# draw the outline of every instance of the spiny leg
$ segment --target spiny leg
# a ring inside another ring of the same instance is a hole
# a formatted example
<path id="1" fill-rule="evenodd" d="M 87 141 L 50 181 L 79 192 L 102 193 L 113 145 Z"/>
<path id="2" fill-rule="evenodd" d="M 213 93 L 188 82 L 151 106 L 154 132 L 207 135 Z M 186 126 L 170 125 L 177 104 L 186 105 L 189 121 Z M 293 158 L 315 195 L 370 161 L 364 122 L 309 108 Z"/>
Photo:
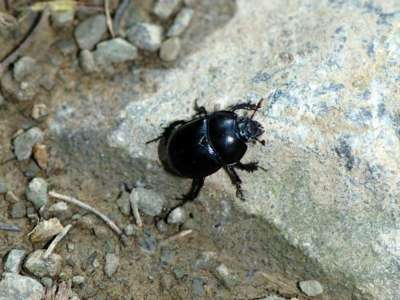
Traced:
<path id="1" fill-rule="evenodd" d="M 233 167 L 238 169 L 241 170 L 249 172 L 253 172 L 258 170 L 259 169 L 260 169 L 266 172 L 267 170 L 267 169 L 261 166 L 259 166 L 259 162 L 257 161 L 252 161 L 254 162 L 244 163 L 238 162 L 238 163 L 233 166 Z"/>
<path id="2" fill-rule="evenodd" d="M 225 166 L 224 168 L 227 173 L 228 174 L 233 185 L 235 185 L 236 189 L 236 196 L 240 198 L 242 201 L 246 201 L 245 200 L 241 186 L 242 181 L 241 180 L 239 176 L 236 172 L 233 166 Z"/>
<path id="3" fill-rule="evenodd" d="M 177 198 L 178 200 L 182 200 L 182 203 L 178 206 L 180 206 L 189 201 L 193 201 L 198 195 L 200 191 L 204 184 L 205 178 L 203 177 L 199 178 L 194 178 L 192 182 L 191 188 L 188 193 L 181 196 L 182 197 Z"/>
<path id="4" fill-rule="evenodd" d="M 229 110 L 233 112 L 237 110 L 243 109 L 244 110 L 256 110 L 257 108 L 257 104 L 249 103 L 251 102 L 247 102 L 245 103 L 240 103 L 229 107 Z"/>
<path id="5" fill-rule="evenodd" d="M 158 137 L 146 142 L 146 144 L 149 144 L 157 141 L 163 138 L 164 137 L 168 137 L 171 133 L 174 128 L 179 125 L 185 123 L 185 121 L 183 120 L 178 120 L 171 123 L 166 127 L 164 128 L 163 133 L 159 136 Z"/>
<path id="6" fill-rule="evenodd" d="M 199 106 L 198 103 L 198 99 L 195 100 L 194 109 L 196 113 L 194 116 L 206 116 L 208 113 L 205 107 L 203 106 Z"/>

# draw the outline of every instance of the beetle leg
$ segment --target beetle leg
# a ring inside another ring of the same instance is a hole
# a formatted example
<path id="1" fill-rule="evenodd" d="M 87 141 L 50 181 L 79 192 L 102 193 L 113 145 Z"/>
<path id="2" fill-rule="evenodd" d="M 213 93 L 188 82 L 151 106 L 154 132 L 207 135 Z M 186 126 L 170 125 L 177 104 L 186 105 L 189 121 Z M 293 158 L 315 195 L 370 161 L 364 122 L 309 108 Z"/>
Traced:
<path id="1" fill-rule="evenodd" d="M 196 113 L 194 116 L 206 116 L 208 113 L 205 107 L 203 106 L 199 106 L 198 103 L 198 99 L 195 100 L 194 109 Z"/>
<path id="2" fill-rule="evenodd" d="M 200 191 L 204 184 L 205 178 L 203 177 L 199 178 L 195 178 L 193 179 L 190 191 L 186 194 L 183 195 L 179 198 L 176 199 L 181 200 L 182 200 L 182 203 L 178 206 L 180 206 L 189 201 L 191 201 L 195 199 L 198 195 Z"/>
<path id="3" fill-rule="evenodd" d="M 256 110 L 257 108 L 257 104 L 249 103 L 251 102 L 247 102 L 245 103 L 240 103 L 229 107 L 229 110 L 233 112 L 237 110 L 243 109 L 244 110 Z"/>
<path id="4" fill-rule="evenodd" d="M 264 170 L 262 171 L 267 171 L 267 169 L 263 167 L 259 166 L 258 161 L 253 161 L 255 162 L 243 163 L 239 162 L 233 166 L 236 168 L 240 170 L 243 170 L 249 172 L 253 172 L 258 170 L 259 169 Z"/>
<path id="5" fill-rule="evenodd" d="M 239 176 L 236 172 L 233 166 L 225 166 L 224 168 L 227 173 L 228 174 L 233 185 L 235 185 L 236 189 L 236 196 L 242 200 L 242 201 L 246 201 L 245 200 L 241 186 L 242 182 Z"/>
<path id="6" fill-rule="evenodd" d="M 163 137 L 167 137 L 171 134 L 173 129 L 177 126 L 186 122 L 183 120 L 178 120 L 171 123 L 166 127 L 164 129 L 162 134 L 156 138 L 153 139 L 146 142 L 146 144 L 149 144 L 157 141 L 163 138 Z"/>

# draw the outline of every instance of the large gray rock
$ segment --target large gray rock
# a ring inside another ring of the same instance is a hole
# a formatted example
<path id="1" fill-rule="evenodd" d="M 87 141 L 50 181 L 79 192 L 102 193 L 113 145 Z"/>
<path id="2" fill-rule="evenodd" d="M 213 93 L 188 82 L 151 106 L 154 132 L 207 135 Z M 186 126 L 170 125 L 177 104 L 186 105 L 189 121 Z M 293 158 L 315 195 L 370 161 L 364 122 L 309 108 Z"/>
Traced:
<path id="1" fill-rule="evenodd" d="M 32 278 L 12 273 L 4 273 L 3 278 L 0 282 L 0 300 L 17 300 L 26 299 L 35 300 L 39 300 L 43 299 L 44 295 L 44 289 L 42 285 L 36 280 Z"/>
<path id="2" fill-rule="evenodd" d="M 258 160 L 268 171 L 241 175 L 247 202 L 242 202 L 234 197 L 235 192 L 228 179 L 222 172 L 209 177 L 201 195 L 211 196 L 228 190 L 236 206 L 248 214 L 263 221 L 266 235 L 272 238 L 261 247 L 265 257 L 283 267 L 293 269 L 299 278 L 312 278 L 324 284 L 324 295 L 330 299 L 396 299 L 398 294 L 400 251 L 400 210 L 397 197 L 400 191 L 400 138 L 400 105 L 398 100 L 400 57 L 399 20 L 400 4 L 396 1 L 377 0 L 373 2 L 353 1 L 257 1 L 238 0 L 237 12 L 228 25 L 208 36 L 190 57 L 183 58 L 179 68 L 166 70 L 152 70 L 147 73 L 156 81 L 157 91 L 141 95 L 119 112 L 114 129 L 110 131 L 109 111 L 94 110 L 92 119 L 83 114 L 83 121 L 78 124 L 63 118 L 68 111 L 79 112 L 82 107 L 72 107 L 56 113 L 54 123 L 50 125 L 57 135 L 76 138 L 70 144 L 72 154 L 79 146 L 93 157 L 97 152 L 102 165 L 109 154 L 104 149 L 110 146 L 124 154 L 118 159 L 113 156 L 112 164 L 120 168 L 131 163 L 135 166 L 131 172 L 137 176 L 150 176 L 154 172 L 171 190 L 178 181 L 166 176 L 157 164 L 157 145 L 145 145 L 144 141 L 158 136 L 161 126 L 175 120 L 190 118 L 194 99 L 199 97 L 199 104 L 211 110 L 216 106 L 222 107 L 242 101 L 256 102 L 262 97 L 268 98 L 256 117 L 266 128 L 267 147 L 251 146 L 243 161 Z M 94 139 L 87 142 L 88 135 L 106 139 L 108 143 L 101 151 Z M 106 95 L 101 99 L 92 100 L 91 106 L 105 102 Z M 88 131 L 94 127 L 102 129 Z M 165 185 L 157 191 L 163 192 Z M 87 148 L 90 143 L 93 151 Z"/>

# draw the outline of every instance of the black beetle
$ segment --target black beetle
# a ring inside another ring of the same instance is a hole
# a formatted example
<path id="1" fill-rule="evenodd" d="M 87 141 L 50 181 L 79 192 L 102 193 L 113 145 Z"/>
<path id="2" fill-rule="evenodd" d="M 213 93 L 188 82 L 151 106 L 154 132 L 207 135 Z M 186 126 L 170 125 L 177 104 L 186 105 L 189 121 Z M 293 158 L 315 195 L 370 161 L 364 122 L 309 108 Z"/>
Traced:
<path id="1" fill-rule="evenodd" d="M 246 152 L 248 142 L 254 142 L 266 143 L 257 138 L 264 132 L 262 125 L 253 119 L 254 115 L 261 106 L 262 98 L 257 104 L 247 103 L 239 103 L 224 110 L 208 113 L 204 107 L 199 107 L 195 102 L 195 109 L 196 113 L 190 121 L 178 120 L 168 125 L 160 136 L 146 143 L 150 143 L 160 140 L 159 149 L 159 157 L 165 169 L 171 173 L 178 176 L 193 179 L 190 191 L 178 199 L 183 201 L 181 205 L 187 201 L 195 199 L 203 186 L 206 177 L 216 172 L 222 167 L 226 171 L 236 188 L 236 194 L 240 199 L 244 200 L 241 184 L 242 182 L 235 169 L 252 172 L 260 168 L 257 162 L 244 163 L 240 161 Z M 251 117 L 240 116 L 234 112 L 238 110 L 248 110 L 253 111 Z"/>

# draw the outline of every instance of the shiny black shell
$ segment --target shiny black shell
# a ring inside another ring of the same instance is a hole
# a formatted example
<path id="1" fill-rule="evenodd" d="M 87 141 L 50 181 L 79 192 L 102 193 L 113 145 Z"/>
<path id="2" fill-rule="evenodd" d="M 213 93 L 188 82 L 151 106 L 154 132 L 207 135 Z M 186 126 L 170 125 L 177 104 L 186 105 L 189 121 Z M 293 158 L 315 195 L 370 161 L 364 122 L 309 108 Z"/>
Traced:
<path id="1" fill-rule="evenodd" d="M 173 129 L 169 135 L 164 137 L 163 148 L 160 157 L 165 167 L 171 172 L 182 177 L 195 178 L 199 178 L 208 176 L 214 173 L 224 166 L 229 165 L 233 165 L 238 162 L 244 155 L 247 149 L 246 143 L 240 138 L 237 125 L 237 114 L 229 111 L 218 111 L 209 114 L 203 117 L 199 117 L 184 123 Z"/>

